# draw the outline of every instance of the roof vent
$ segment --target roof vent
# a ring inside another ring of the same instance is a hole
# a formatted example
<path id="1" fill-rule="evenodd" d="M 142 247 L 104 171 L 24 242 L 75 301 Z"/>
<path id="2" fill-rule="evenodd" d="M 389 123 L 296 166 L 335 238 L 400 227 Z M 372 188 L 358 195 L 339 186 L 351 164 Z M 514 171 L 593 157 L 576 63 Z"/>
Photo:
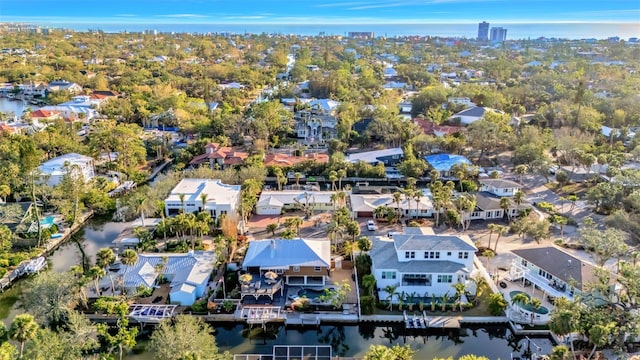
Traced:
<path id="1" fill-rule="evenodd" d="M 570 258 L 568 261 L 568 266 L 570 269 L 572 265 L 572 261 Z"/>

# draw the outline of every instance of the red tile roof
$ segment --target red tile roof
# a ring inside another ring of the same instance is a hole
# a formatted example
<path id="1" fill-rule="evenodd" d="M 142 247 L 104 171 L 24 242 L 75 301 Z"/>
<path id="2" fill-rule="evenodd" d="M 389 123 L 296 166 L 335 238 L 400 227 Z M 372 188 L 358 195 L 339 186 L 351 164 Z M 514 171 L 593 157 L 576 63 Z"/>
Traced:
<path id="1" fill-rule="evenodd" d="M 413 120 L 414 124 L 423 130 L 425 134 L 430 135 L 435 135 L 442 136 L 446 134 L 452 134 L 463 130 L 465 128 L 457 126 L 437 125 L 431 121 L 427 119 L 421 118 L 414 118 Z"/>
<path id="2" fill-rule="evenodd" d="M 11 134 L 15 132 L 15 129 L 12 127 L 7 125 L 1 124 L 0 125 L 0 133 L 6 133 Z"/>
<path id="3" fill-rule="evenodd" d="M 60 114 L 60 112 L 58 111 L 51 111 L 39 109 L 39 110 L 31 112 L 30 116 L 32 117 L 30 118 L 48 118 L 53 117 Z"/>
<path id="4" fill-rule="evenodd" d="M 210 143 L 205 146 L 207 152 L 203 154 L 195 156 L 190 162 L 191 165 L 196 165 L 200 164 L 213 160 L 222 159 L 222 165 L 237 165 L 242 163 L 242 161 L 248 157 L 248 153 L 235 151 L 232 147 L 222 147 L 216 143 Z"/>

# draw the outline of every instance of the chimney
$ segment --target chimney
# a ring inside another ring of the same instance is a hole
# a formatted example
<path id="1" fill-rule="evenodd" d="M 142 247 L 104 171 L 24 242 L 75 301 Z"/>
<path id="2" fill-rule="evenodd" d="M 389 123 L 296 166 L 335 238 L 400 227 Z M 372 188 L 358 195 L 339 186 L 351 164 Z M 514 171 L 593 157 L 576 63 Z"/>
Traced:
<path id="1" fill-rule="evenodd" d="M 568 261 L 568 266 L 570 269 L 572 265 L 572 261 L 570 258 Z"/>

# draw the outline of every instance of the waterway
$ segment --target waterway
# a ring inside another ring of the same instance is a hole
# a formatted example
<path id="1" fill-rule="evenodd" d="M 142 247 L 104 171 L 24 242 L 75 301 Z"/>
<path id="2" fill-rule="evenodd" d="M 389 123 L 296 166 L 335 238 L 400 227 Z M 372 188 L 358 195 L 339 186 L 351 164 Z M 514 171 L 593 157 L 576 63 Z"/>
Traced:
<path id="1" fill-rule="evenodd" d="M 521 356 L 529 341 L 523 337 L 514 337 L 506 327 L 469 327 L 458 330 L 433 329 L 426 333 L 418 333 L 406 330 L 399 324 L 394 325 L 365 323 L 358 325 L 324 325 L 317 328 L 287 329 L 281 325 L 268 326 L 267 331 L 263 332 L 260 328 L 249 329 L 247 325 L 232 323 L 217 323 L 212 325 L 216 331 L 215 336 L 220 349 L 234 354 L 245 353 L 271 353 L 272 345 L 332 345 L 334 355 L 354 357 L 363 355 L 372 344 L 408 344 L 417 352 L 415 358 L 429 360 L 438 357 L 458 356 L 470 353 L 486 356 L 491 359 L 510 359 L 512 354 Z M 111 222 L 107 219 L 94 218 L 49 257 L 49 271 L 63 272 L 72 266 L 95 261 L 95 255 L 100 248 L 107 247 L 128 224 Z M 0 294 L 0 319 L 8 325 L 15 316 L 23 311 L 19 306 L 19 297 L 25 282 L 20 280 L 4 293 Z M 549 338 L 535 338 L 531 346 L 534 353 L 539 346 L 547 354 L 553 346 Z M 153 356 L 150 352 L 132 353 L 126 356 L 126 360 L 152 360 Z"/>
<path id="2" fill-rule="evenodd" d="M 11 100 L 7 98 L 0 98 L 0 112 L 12 118 L 15 116 L 20 117 L 25 109 L 29 108 L 34 111 L 40 108 L 26 101 L 22 100 Z"/>

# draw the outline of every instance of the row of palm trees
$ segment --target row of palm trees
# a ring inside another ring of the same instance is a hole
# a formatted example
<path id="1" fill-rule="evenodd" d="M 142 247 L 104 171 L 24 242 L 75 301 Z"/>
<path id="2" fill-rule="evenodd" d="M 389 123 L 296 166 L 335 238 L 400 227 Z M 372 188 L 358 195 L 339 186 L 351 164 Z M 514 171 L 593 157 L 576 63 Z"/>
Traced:
<path id="1" fill-rule="evenodd" d="M 424 301 L 429 297 L 428 291 L 421 295 L 416 292 L 408 293 L 403 291 L 398 293 L 399 285 L 387 285 L 382 289 L 388 296 L 384 299 L 389 305 L 389 311 L 393 311 L 393 301 L 397 300 L 399 312 L 403 310 L 404 305 L 407 305 L 409 311 L 413 311 L 413 306 L 418 305 L 421 312 L 425 305 Z M 451 299 L 453 304 L 452 311 L 459 307 L 461 312 L 463 307 L 462 296 L 466 294 L 467 290 L 465 283 L 456 283 L 451 285 L 455 293 L 451 296 L 448 292 L 440 296 L 431 296 L 430 306 L 432 311 L 436 311 L 436 306 L 439 305 L 442 312 L 446 311 L 447 304 L 451 303 Z M 476 302 L 482 294 L 487 283 L 485 279 L 481 276 L 477 276 L 471 280 L 476 284 L 474 298 Z M 375 278 L 371 275 L 367 275 L 363 277 L 362 286 L 367 294 L 373 296 L 375 285 Z"/>

